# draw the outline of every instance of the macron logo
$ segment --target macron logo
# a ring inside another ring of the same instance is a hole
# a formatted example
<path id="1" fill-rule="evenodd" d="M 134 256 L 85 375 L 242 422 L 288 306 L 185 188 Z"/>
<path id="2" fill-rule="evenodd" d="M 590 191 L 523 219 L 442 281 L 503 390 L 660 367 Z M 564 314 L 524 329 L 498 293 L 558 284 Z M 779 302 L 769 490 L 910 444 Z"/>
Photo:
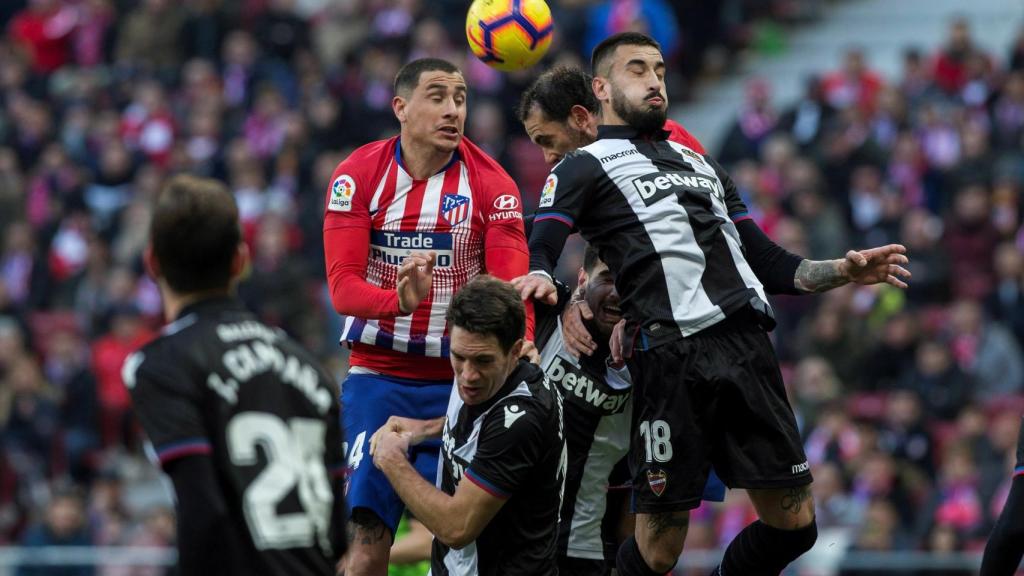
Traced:
<path id="1" fill-rule="evenodd" d="M 520 418 L 525 415 L 525 411 L 521 409 L 518 405 L 514 404 L 504 408 L 504 421 L 506 429 L 508 429 Z"/>
<path id="2" fill-rule="evenodd" d="M 797 474 L 809 471 L 809 463 L 806 461 L 800 464 L 790 466 L 791 468 L 792 474 Z"/>

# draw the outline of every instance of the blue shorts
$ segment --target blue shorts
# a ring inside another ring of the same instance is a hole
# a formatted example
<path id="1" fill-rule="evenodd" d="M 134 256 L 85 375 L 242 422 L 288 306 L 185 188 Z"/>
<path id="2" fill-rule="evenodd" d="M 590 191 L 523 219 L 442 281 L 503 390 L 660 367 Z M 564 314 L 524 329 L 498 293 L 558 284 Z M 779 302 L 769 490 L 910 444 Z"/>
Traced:
<path id="1" fill-rule="evenodd" d="M 713 467 L 712 467 L 705 485 L 702 496 L 702 500 L 709 502 L 724 502 L 726 491 L 726 487 L 723 482 L 718 476 Z"/>
<path id="2" fill-rule="evenodd" d="M 404 509 L 404 505 L 382 472 L 375 467 L 369 454 L 369 439 L 392 415 L 418 419 L 434 419 L 445 415 L 452 386 L 452 380 L 413 380 L 374 374 L 349 374 L 342 385 L 342 419 L 347 467 L 346 482 L 346 499 L 349 517 L 353 508 L 367 508 L 376 514 L 394 534 Z M 411 448 L 410 461 L 416 470 L 432 484 L 436 483 L 441 443 L 440 439 L 431 439 Z"/>

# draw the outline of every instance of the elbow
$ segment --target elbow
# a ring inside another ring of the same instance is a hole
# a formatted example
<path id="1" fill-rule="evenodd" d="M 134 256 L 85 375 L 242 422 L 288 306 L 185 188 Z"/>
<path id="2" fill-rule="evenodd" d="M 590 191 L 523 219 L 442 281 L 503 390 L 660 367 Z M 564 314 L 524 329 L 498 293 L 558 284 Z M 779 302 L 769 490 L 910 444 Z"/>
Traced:
<path id="1" fill-rule="evenodd" d="M 437 533 L 436 536 L 444 545 L 454 550 L 460 550 L 473 543 L 479 534 L 471 531 L 466 526 L 457 526 Z"/>

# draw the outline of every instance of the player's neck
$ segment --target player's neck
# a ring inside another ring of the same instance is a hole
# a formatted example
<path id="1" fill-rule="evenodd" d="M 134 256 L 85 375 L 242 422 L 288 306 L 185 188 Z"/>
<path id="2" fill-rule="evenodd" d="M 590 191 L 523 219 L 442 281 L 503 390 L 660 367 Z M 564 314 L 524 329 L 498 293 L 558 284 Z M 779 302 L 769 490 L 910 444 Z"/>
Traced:
<path id="1" fill-rule="evenodd" d="M 438 173 L 451 161 L 454 151 L 443 151 L 430 146 L 411 146 L 403 140 L 401 144 L 401 158 L 404 169 L 415 180 L 426 180 Z"/>
<path id="2" fill-rule="evenodd" d="M 161 293 L 165 318 L 167 322 L 172 322 L 178 318 L 182 311 L 189 306 L 203 300 L 218 297 L 227 297 L 230 293 L 230 289 L 217 289 L 181 294 L 177 293 L 170 289 L 165 287 L 161 287 Z"/>
<path id="3" fill-rule="evenodd" d="M 604 125 L 622 126 L 629 124 L 617 114 L 611 106 L 602 106 L 601 113 L 598 119 L 599 124 Z"/>

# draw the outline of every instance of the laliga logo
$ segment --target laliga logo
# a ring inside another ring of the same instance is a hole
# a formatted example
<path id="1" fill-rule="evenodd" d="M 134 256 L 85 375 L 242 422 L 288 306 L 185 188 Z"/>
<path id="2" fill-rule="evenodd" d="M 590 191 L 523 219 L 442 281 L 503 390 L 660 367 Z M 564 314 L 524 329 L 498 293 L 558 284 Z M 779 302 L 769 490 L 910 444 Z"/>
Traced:
<path id="1" fill-rule="evenodd" d="M 333 195 L 337 198 L 342 198 L 347 199 L 351 198 L 354 192 L 354 182 L 348 177 L 343 175 L 335 180 L 333 188 Z"/>
<path id="2" fill-rule="evenodd" d="M 519 200 L 514 195 L 506 194 L 497 197 L 494 201 L 493 207 L 498 210 L 516 210 L 519 206 Z"/>
<path id="3" fill-rule="evenodd" d="M 539 207 L 549 207 L 553 205 L 555 192 L 559 178 L 554 174 L 550 174 L 546 181 L 540 197 Z"/>

